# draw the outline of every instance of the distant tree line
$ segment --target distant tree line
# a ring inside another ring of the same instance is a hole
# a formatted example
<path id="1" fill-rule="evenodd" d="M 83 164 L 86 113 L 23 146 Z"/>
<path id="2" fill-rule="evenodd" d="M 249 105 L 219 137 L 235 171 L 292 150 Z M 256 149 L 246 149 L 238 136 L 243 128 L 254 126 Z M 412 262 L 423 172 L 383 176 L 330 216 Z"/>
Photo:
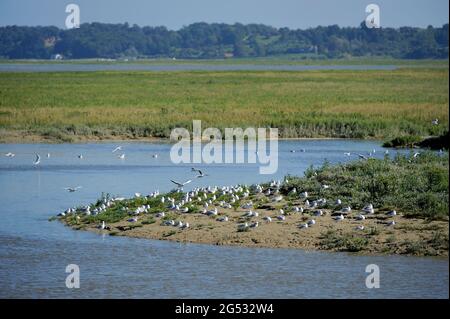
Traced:
<path id="1" fill-rule="evenodd" d="M 34 27 L 12 26 L 0 27 L 0 57 L 12 59 L 46 59 L 55 54 L 60 54 L 64 57 L 73 59 L 86 58 L 112 58 L 163 57 L 196 58 L 251 57 L 259 57 L 288 54 L 302 54 L 328 58 L 336 58 L 348 56 L 387 56 L 398 58 L 422 59 L 427 58 L 448 58 L 448 23 L 438 28 L 431 27 L 421 28 L 410 27 L 369 29 L 363 23 L 358 27 L 321 26 L 304 30 L 293 30 L 286 28 L 276 28 L 260 24 L 219 24 L 195 23 L 175 31 L 162 27 L 140 27 L 136 25 L 131 26 L 127 23 L 121 24 L 87 23 L 77 29 L 63 30 L 56 27 Z"/>

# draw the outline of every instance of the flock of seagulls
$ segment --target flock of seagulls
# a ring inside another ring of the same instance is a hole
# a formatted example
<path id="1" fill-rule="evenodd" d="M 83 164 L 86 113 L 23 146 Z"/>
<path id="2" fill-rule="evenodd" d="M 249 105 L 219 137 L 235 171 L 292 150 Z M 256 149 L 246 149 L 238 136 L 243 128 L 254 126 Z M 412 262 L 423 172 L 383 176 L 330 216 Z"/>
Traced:
<path id="1" fill-rule="evenodd" d="M 152 193 L 143 198 L 159 198 L 165 209 L 154 216 L 164 219 L 167 211 L 174 211 L 178 213 L 190 213 L 193 205 L 202 207 L 200 214 L 214 218 L 219 222 L 228 223 L 232 218 L 222 211 L 237 206 L 248 211 L 241 216 L 237 227 L 238 231 L 245 231 L 258 228 L 275 220 L 282 222 L 292 218 L 292 214 L 306 217 L 308 221 L 298 220 L 298 229 L 305 229 L 315 227 L 327 214 L 323 210 L 330 207 L 328 199 L 322 198 L 311 199 L 307 190 L 297 191 L 296 187 L 290 187 L 288 179 L 281 181 L 273 181 L 267 185 L 258 184 L 249 186 L 248 185 L 195 187 L 192 191 L 184 193 L 181 200 L 177 200 L 173 197 L 163 196 L 156 192 Z M 342 199 L 333 199 L 331 218 L 338 223 L 343 223 L 347 218 L 362 223 L 355 228 L 359 230 L 364 230 L 364 223 L 368 215 L 376 214 L 373 204 L 367 204 L 361 209 L 356 211 L 356 215 L 350 216 L 353 212 L 352 208 L 343 204 Z M 110 208 L 124 201 L 124 198 L 114 198 L 97 204 L 79 208 L 71 208 L 59 214 L 60 217 L 75 214 L 78 219 L 80 214 L 95 215 L 104 213 Z M 271 216 L 260 216 L 259 212 L 254 209 L 255 205 L 250 198 L 257 200 L 265 199 L 274 204 L 286 202 L 286 205 Z M 143 205 L 135 208 L 121 207 L 131 215 L 127 221 L 131 223 L 137 223 L 141 214 L 148 214 L 151 205 Z M 164 220 L 164 225 L 177 227 L 181 229 L 187 229 L 191 226 L 186 221 Z M 386 219 L 392 218 L 384 224 L 387 226 L 394 226 L 397 213 L 394 209 L 384 214 Z M 170 179 L 177 189 L 177 193 L 181 193 L 184 187 L 194 180 L 179 181 Z M 195 178 L 203 178 L 210 175 L 199 169 L 192 167 L 191 172 L 196 173 Z M 375 149 L 367 154 L 355 154 L 362 159 L 368 159 L 376 153 Z M 83 187 L 77 186 L 75 187 L 64 187 L 69 192 L 75 192 Z M 37 153 L 33 164 L 38 166 L 41 162 L 41 156 Z M 116 153 L 123 150 L 122 146 L 117 146 L 111 153 Z M 331 185 L 323 184 L 320 189 L 328 190 Z M 99 228 L 109 229 L 103 220 Z M 11 158 L 16 155 L 10 152 L 4 155 Z M 117 156 L 121 159 L 125 159 L 125 152 Z M 282 186 L 290 191 L 286 193 L 281 192 Z M 415 158 L 419 156 L 421 152 L 415 152 L 413 156 Z M 287 203 L 295 201 L 296 205 L 292 206 Z M 343 155 L 352 156 L 351 152 L 347 152 Z M 78 158 L 83 160 L 83 155 L 79 153 Z M 152 158 L 157 158 L 159 154 L 153 154 Z M 143 197 L 137 193 L 135 197 Z M 47 154 L 48 159 L 51 154 Z"/>
<path id="2" fill-rule="evenodd" d="M 349 205 L 343 205 L 342 200 L 338 199 L 330 201 L 324 198 L 314 198 L 307 191 L 297 192 L 296 187 L 290 185 L 288 180 L 280 181 L 273 181 L 268 184 L 245 185 L 196 187 L 187 192 L 182 192 L 182 187 L 192 182 L 191 180 L 184 182 L 171 181 L 177 186 L 175 193 L 161 194 L 157 191 L 145 196 L 139 193 L 134 194 L 141 204 L 147 199 L 147 203 L 135 207 L 135 201 L 117 197 L 112 199 L 105 199 L 95 204 L 79 208 L 71 208 L 59 214 L 60 217 L 74 214 L 79 218 L 80 214 L 96 216 L 105 212 L 110 208 L 115 208 L 119 204 L 121 210 L 128 213 L 127 223 L 138 223 L 141 215 L 149 213 L 152 207 L 149 203 L 156 206 L 159 211 L 152 216 L 161 220 L 161 225 L 175 227 L 181 230 L 189 229 L 191 225 L 187 221 L 170 219 L 168 213 L 173 212 L 181 216 L 185 214 L 194 214 L 211 218 L 221 223 L 236 222 L 237 232 L 248 231 L 262 227 L 275 221 L 282 223 L 286 221 L 294 221 L 299 229 L 305 230 L 316 226 L 329 215 L 335 223 L 344 223 L 347 219 L 358 223 L 354 229 L 360 231 L 365 229 L 364 223 L 369 215 L 376 215 L 377 219 L 381 212 L 376 212 L 373 204 L 368 204 L 358 210 L 353 210 Z M 396 225 L 395 218 L 398 214 L 395 209 L 383 214 L 383 223 L 387 228 Z M 284 201 L 284 206 L 272 213 L 273 209 L 264 209 L 263 217 L 257 210 L 260 203 L 280 203 Z M 239 216 L 231 217 L 227 210 L 238 207 L 245 211 Z M 103 220 L 98 227 L 103 230 L 110 229 Z M 80 187 L 66 189 L 73 192 Z M 199 172 L 195 168 L 191 171 Z"/>
<path id="3" fill-rule="evenodd" d="M 41 162 L 41 158 L 40 154 L 35 154 L 35 159 L 33 162 L 33 166 L 37 166 L 42 163 Z M 69 192 L 75 192 L 83 187 L 79 186 L 75 186 L 77 187 L 65 187 L 64 189 L 68 191 Z M 4 154 L 6 158 L 7 157 L 12 158 L 16 156 L 16 154 L 11 152 L 9 152 Z M 122 150 L 124 148 L 121 146 L 117 146 L 117 147 L 113 149 L 112 153 L 115 153 Z M 199 170 L 195 170 L 200 174 L 196 177 L 203 177 L 208 175 L 201 173 L 203 172 Z M 125 153 L 123 153 L 118 156 L 118 158 L 124 160 L 125 158 Z M 81 160 L 84 158 L 83 154 L 79 154 L 78 153 L 77 158 Z M 158 154 L 152 154 L 153 159 L 154 158 L 158 158 Z M 47 158 L 51 157 L 51 153 L 47 153 Z M 190 182 L 191 181 L 186 181 L 184 185 Z M 177 184 L 177 182 L 173 181 L 173 182 Z M 182 183 L 178 183 L 182 185 L 184 184 Z"/>
<path id="4" fill-rule="evenodd" d="M 36 153 L 35 155 L 35 159 L 33 162 L 34 165 L 38 165 L 41 164 L 41 158 L 40 154 Z M 11 152 L 9 152 L 4 154 L 6 158 L 7 157 L 12 158 L 16 156 L 16 154 Z M 117 147 L 113 149 L 112 153 L 115 153 L 122 150 L 124 148 L 121 146 L 117 146 Z M 122 153 L 117 156 L 120 160 L 124 160 L 126 156 L 126 153 Z M 83 154 L 79 154 L 78 153 L 77 158 L 81 160 L 84 158 Z M 206 176 L 199 170 L 198 169 L 199 175 L 198 177 L 202 177 Z M 158 153 L 152 154 L 152 158 L 158 159 L 158 154 L 156 154 Z M 51 153 L 47 153 L 47 158 L 51 157 Z"/>
<path id="5" fill-rule="evenodd" d="M 374 148 L 373 150 L 369 152 L 366 154 L 358 153 L 354 154 L 350 152 L 344 152 L 343 154 L 348 157 L 352 156 L 353 155 L 357 156 L 361 159 L 365 159 L 366 160 L 374 156 L 376 152 L 376 151 Z M 385 150 L 384 154 L 387 155 L 389 154 L 389 150 Z M 295 150 L 290 150 L 291 154 L 292 153 L 298 152 Z M 304 148 L 303 150 L 302 148 L 301 152 L 305 152 Z"/>

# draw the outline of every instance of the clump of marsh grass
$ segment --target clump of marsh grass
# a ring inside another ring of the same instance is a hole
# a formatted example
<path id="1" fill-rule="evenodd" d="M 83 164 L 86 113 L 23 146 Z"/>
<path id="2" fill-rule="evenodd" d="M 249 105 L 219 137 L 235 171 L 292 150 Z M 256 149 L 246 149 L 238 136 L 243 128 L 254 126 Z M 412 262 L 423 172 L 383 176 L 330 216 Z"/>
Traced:
<path id="1" fill-rule="evenodd" d="M 385 142 L 383 143 L 383 147 L 408 148 L 412 148 L 415 147 L 418 143 L 422 141 L 422 137 L 413 135 L 407 135 L 405 136 L 401 136 Z"/>
<path id="2" fill-rule="evenodd" d="M 152 217 L 151 217 L 147 219 L 143 221 L 142 220 L 142 225 L 147 225 L 155 223 L 157 221 Z"/>
<path id="3" fill-rule="evenodd" d="M 326 249 L 331 249 L 353 252 L 357 252 L 361 251 L 365 249 L 369 243 L 368 239 L 362 236 L 353 234 L 339 234 L 334 230 L 329 230 L 321 235 L 321 240 L 320 244 Z"/>
<path id="4" fill-rule="evenodd" d="M 437 250 L 448 250 L 449 248 L 449 239 L 448 234 L 446 234 L 441 231 L 437 231 L 433 233 L 432 237 L 429 241 L 430 246 Z"/>
<path id="5" fill-rule="evenodd" d="M 298 192 L 307 190 L 311 199 L 328 198 L 330 202 L 338 198 L 342 200 L 343 204 L 348 205 L 355 209 L 360 209 L 367 203 L 372 203 L 376 208 L 381 209 L 389 208 L 399 210 L 406 217 L 415 217 L 433 220 L 448 220 L 449 206 L 448 190 L 449 160 L 448 153 L 440 154 L 429 152 L 421 152 L 420 156 L 406 155 L 397 155 L 393 158 L 387 157 L 383 159 L 373 159 L 356 161 L 341 165 L 331 165 L 326 162 L 320 167 L 311 167 L 306 170 L 304 177 L 290 177 L 289 185 L 281 188 L 282 194 L 288 194 L 292 187 L 296 187 Z M 327 190 L 320 189 L 323 184 L 331 185 Z"/>
<path id="6" fill-rule="evenodd" d="M 168 232 L 167 232 L 162 235 L 162 237 L 166 238 L 174 235 L 175 233 L 176 235 L 176 231 L 172 230 Z"/>

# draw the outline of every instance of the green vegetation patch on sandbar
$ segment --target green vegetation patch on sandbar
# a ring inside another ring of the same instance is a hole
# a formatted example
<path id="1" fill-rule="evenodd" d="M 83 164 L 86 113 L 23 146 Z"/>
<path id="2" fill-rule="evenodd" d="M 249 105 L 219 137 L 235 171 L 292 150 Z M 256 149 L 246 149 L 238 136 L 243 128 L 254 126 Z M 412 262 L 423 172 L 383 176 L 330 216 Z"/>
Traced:
<path id="1" fill-rule="evenodd" d="M 342 165 L 331 165 L 326 163 L 319 168 L 310 168 L 305 173 L 305 177 L 294 177 L 290 178 L 289 188 L 293 185 L 300 189 L 308 189 L 327 198 L 338 198 L 347 203 L 352 207 L 361 208 L 364 203 L 371 203 L 382 210 L 397 209 L 403 212 L 405 217 L 414 217 L 425 218 L 433 220 L 438 219 L 444 220 L 448 218 L 449 210 L 448 188 L 449 184 L 449 160 L 447 152 L 439 154 L 429 151 L 419 153 L 416 157 L 413 153 L 407 156 L 397 154 L 392 160 L 387 154 L 384 159 L 373 159 L 357 161 Z M 329 185 L 328 189 L 323 190 L 322 185 Z"/>
<path id="2" fill-rule="evenodd" d="M 383 143 L 383 147 L 407 148 L 411 148 L 420 147 L 434 149 L 449 149 L 449 133 L 448 131 L 443 134 L 439 136 L 436 136 L 424 138 L 419 136 L 413 136 L 413 135 L 397 137 L 391 140 L 387 141 Z"/>
<path id="3" fill-rule="evenodd" d="M 191 128 L 193 119 L 203 120 L 203 127 L 216 127 L 222 130 L 226 127 L 278 127 L 280 137 L 333 137 L 356 138 L 386 138 L 405 135 L 427 136 L 440 134 L 448 129 L 448 68 L 403 68 L 392 71 L 387 70 L 353 71 L 349 70 L 309 71 L 295 72 L 289 71 L 181 72 L 79 72 L 43 73 L 0 73 L 0 128 L 4 137 L 9 132 L 15 132 L 68 142 L 81 138 L 125 138 L 168 137 L 172 128 L 177 127 Z M 441 124 L 435 127 L 430 122 L 437 117 Z"/>

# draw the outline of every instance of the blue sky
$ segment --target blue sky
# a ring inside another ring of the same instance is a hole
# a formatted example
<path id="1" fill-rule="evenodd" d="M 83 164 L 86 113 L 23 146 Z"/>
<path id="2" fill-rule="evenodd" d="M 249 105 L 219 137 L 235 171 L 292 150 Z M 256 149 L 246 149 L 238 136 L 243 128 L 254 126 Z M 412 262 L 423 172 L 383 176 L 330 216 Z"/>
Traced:
<path id="1" fill-rule="evenodd" d="M 424 27 L 428 25 L 439 26 L 448 22 L 449 0 L 290 0 L 125 0 L 0 0 L 0 25 L 53 25 L 63 28 L 66 19 L 65 6 L 70 3 L 75 3 L 80 6 L 81 16 L 81 23 L 88 22 L 128 23 L 143 26 L 158 26 L 163 25 L 171 29 L 178 29 L 193 22 L 254 23 L 261 23 L 278 27 L 299 28 L 303 29 L 320 25 L 356 26 L 366 18 L 365 7 L 371 3 L 379 4 L 381 13 L 381 25 L 385 27 L 414 26 Z"/>

